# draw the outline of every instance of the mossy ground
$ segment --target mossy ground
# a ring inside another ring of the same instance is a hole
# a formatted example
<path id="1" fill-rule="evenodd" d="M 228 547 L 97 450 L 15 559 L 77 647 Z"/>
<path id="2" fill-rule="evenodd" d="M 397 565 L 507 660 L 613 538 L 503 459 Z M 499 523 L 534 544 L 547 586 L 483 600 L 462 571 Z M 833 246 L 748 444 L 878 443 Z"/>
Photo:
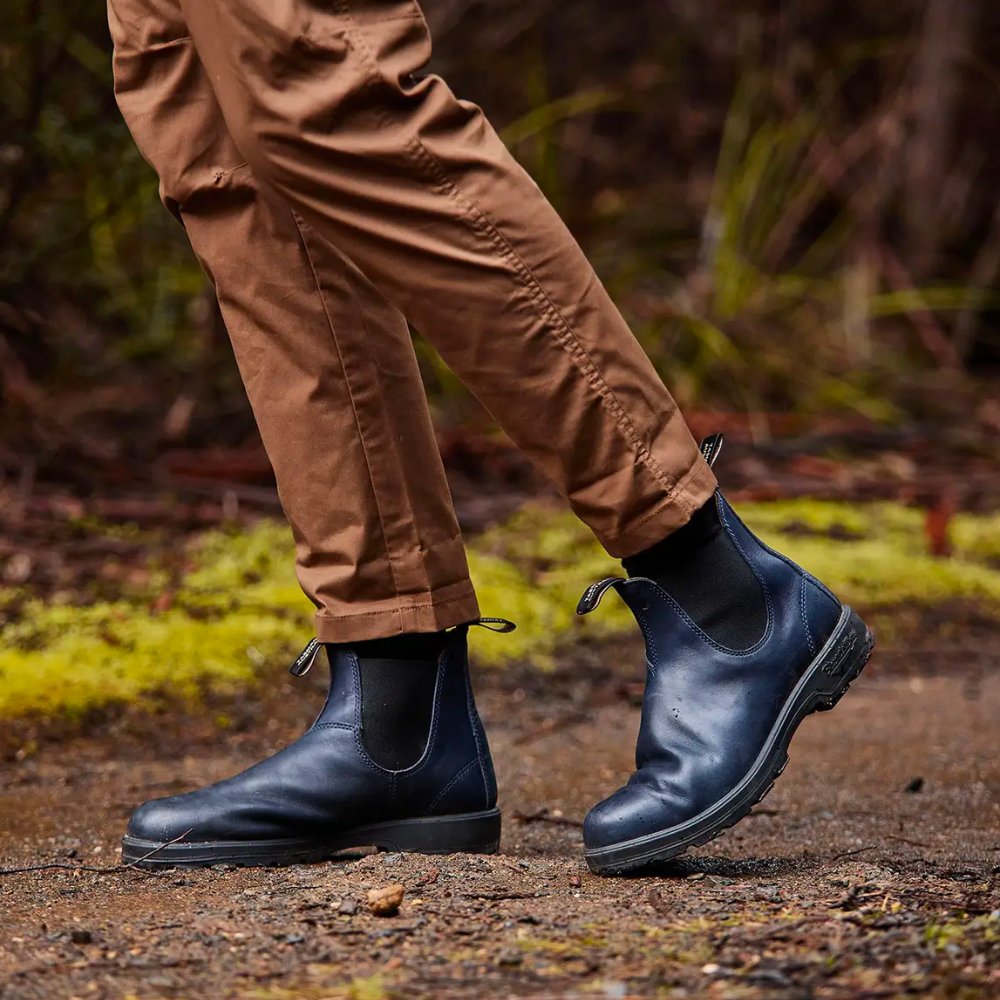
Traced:
<path id="1" fill-rule="evenodd" d="M 311 608 L 294 582 L 292 540 L 283 524 L 265 522 L 246 532 L 210 532 L 191 546 L 183 573 L 153 567 L 143 585 L 110 601 L 93 601 L 84 594 L 67 593 L 45 602 L 9 592 L 0 593 L 0 604 L 18 607 L 13 621 L 4 627 L 0 661 L 0 720 L 35 715 L 77 717 L 113 704 L 139 704 L 156 693 L 195 702 L 206 692 L 231 692 L 251 684 L 266 671 L 278 668 L 311 634 Z M 958 515 L 950 529 L 955 554 L 947 560 L 929 556 L 921 512 L 892 504 L 859 505 L 808 500 L 744 506 L 740 513 L 762 537 L 821 578 L 847 602 L 877 614 L 901 606 L 933 606 L 955 601 L 970 602 L 1000 621 L 1000 516 Z M 484 613 L 512 618 L 520 628 L 509 637 L 474 636 L 475 656 L 481 664 L 529 661 L 544 669 L 562 650 L 579 640 L 598 641 L 629 632 L 634 627 L 624 605 L 612 599 L 586 620 L 575 616 L 576 600 L 592 581 L 621 571 L 570 513 L 535 504 L 471 543 L 470 563 Z"/>

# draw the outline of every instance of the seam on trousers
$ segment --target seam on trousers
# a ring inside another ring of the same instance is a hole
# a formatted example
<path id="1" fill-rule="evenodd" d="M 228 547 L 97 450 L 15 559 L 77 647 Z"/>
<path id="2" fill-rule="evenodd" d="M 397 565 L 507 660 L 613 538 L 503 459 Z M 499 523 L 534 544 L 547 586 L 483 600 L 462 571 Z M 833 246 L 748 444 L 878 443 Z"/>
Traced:
<path id="1" fill-rule="evenodd" d="M 486 237 L 496 250 L 513 266 L 533 304 L 543 306 L 542 312 L 555 322 L 557 340 L 577 364 L 591 386 L 610 409 L 618 424 L 635 451 L 637 459 L 645 462 L 667 492 L 669 498 L 677 486 L 664 471 L 645 444 L 615 393 L 601 375 L 599 368 L 576 336 L 572 325 L 562 314 L 531 269 L 483 210 L 464 194 L 418 137 L 414 136 L 405 146 L 419 162 L 431 169 L 432 177 L 458 204 L 465 218 L 481 236 Z M 350 0 L 340 0 L 339 10 L 349 22 L 348 30 L 354 37 L 369 67 L 369 87 L 374 91 L 382 81 L 377 60 L 362 35 L 352 29 L 357 23 L 350 10 Z M 388 131 L 397 125 L 386 113 L 384 108 L 376 99 L 374 108 Z"/>
<path id="2" fill-rule="evenodd" d="M 430 610 L 466 600 L 471 596 L 475 596 L 475 590 L 471 588 L 458 596 L 417 604 L 408 604 L 377 611 L 363 612 L 341 615 L 332 615 L 324 613 L 317 613 L 316 618 L 333 622 L 361 618 L 377 617 L 387 615 L 398 615 L 403 612 L 412 611 Z"/>
<path id="3" fill-rule="evenodd" d="M 695 461 L 678 479 L 673 489 L 669 491 L 665 499 L 652 510 L 639 520 L 633 523 L 626 529 L 616 534 L 606 536 L 609 541 L 618 541 L 626 538 L 631 534 L 639 530 L 662 513 L 664 509 L 675 505 L 679 500 L 686 509 L 689 514 L 693 514 L 696 509 L 685 495 L 689 486 L 703 474 L 699 461 Z"/>
<path id="4" fill-rule="evenodd" d="M 602 376 L 597 365 L 576 336 L 572 326 L 555 304 L 531 269 L 481 208 L 464 194 L 448 176 L 441 164 L 418 138 L 413 138 L 408 148 L 434 172 L 443 188 L 459 205 L 465 216 L 473 225 L 515 269 L 522 281 L 521 287 L 528 293 L 530 300 L 551 321 L 555 321 L 553 328 L 557 339 L 581 370 L 591 387 L 606 404 L 635 451 L 637 460 L 645 462 L 667 491 L 667 496 L 673 496 L 677 485 L 664 471 L 643 441 L 614 392 Z"/>
<path id="5" fill-rule="evenodd" d="M 389 565 L 393 588 L 399 597 L 400 591 L 395 570 L 394 560 L 390 551 L 383 510 L 373 476 L 365 437 L 355 400 L 355 395 L 344 362 L 344 355 L 338 340 L 335 326 L 329 313 L 318 274 L 301 227 L 299 218 L 293 210 L 289 210 L 312 274 L 315 287 L 327 319 L 329 329 L 345 372 L 345 382 L 351 403 L 356 426 L 371 484 L 387 559 Z"/>
<path id="6" fill-rule="evenodd" d="M 426 591 L 433 591 L 433 582 L 425 564 L 419 558 L 422 549 L 420 535 L 417 525 L 416 507 L 413 503 L 408 477 L 404 474 L 399 475 L 398 491 L 407 508 L 404 518 L 410 536 L 409 543 L 413 549 L 404 546 L 407 557 L 414 551 L 418 554 L 419 576 L 426 582 Z M 369 365 L 379 400 L 380 417 L 383 427 L 389 426 L 389 417 L 385 403 L 385 397 L 377 360 L 369 355 L 366 359 Z M 354 279 L 349 269 L 345 269 L 344 279 L 351 293 L 351 300 L 360 325 L 369 341 L 372 341 L 366 317 L 359 304 L 353 283 Z M 398 468 L 402 466 L 394 435 L 385 434 L 392 449 L 392 458 Z M 383 520 L 383 535 L 390 564 L 394 561 Z M 379 493 L 372 476 L 373 492 Z M 399 561 L 409 563 L 409 559 L 402 557 Z M 413 570 L 407 569 L 407 576 Z M 397 582 L 396 589 L 398 594 L 399 588 Z"/>

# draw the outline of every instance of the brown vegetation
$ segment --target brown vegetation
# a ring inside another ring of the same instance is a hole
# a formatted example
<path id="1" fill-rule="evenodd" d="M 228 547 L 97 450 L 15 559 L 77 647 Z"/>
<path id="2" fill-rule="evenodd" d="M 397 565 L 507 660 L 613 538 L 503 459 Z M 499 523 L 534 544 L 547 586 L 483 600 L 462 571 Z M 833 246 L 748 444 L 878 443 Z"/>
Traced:
<path id="1" fill-rule="evenodd" d="M 975 383 L 999 358 L 994 292 L 1000 271 L 1000 216 L 995 128 L 1000 89 L 991 54 L 1000 38 L 1000 16 L 986 0 L 900 0 L 878 5 L 809 0 L 778 5 L 758 0 L 634 0 L 617 6 L 591 0 L 425 0 L 438 45 L 434 65 L 462 95 L 480 102 L 587 246 L 664 376 L 685 405 L 748 411 L 845 409 L 895 423 L 913 416 L 960 417 L 982 392 Z M 114 107 L 103 6 L 86 0 L 12 0 L 0 45 L 0 464 L 6 476 L 149 479 L 150 460 L 166 448 L 240 445 L 256 438 L 211 296 L 179 229 L 157 203 L 155 178 L 141 161 Z M 485 423 L 430 349 L 418 342 L 430 389 L 445 422 Z"/>

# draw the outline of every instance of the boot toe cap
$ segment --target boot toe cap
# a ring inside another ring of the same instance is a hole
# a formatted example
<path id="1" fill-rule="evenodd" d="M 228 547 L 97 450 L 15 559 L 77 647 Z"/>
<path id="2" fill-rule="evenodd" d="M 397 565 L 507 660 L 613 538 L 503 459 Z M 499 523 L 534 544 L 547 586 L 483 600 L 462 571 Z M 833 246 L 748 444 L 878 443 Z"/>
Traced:
<path id="1" fill-rule="evenodd" d="M 657 793 L 646 785 L 635 783 L 623 787 L 590 810 L 584 822 L 584 842 L 587 850 L 598 850 L 666 831 L 685 822 L 693 815 L 692 805 Z"/>
<path id="2" fill-rule="evenodd" d="M 148 801 L 134 811 L 127 828 L 127 836 L 134 839 L 157 843 L 165 843 L 182 838 L 187 839 L 195 831 L 196 819 L 181 796 Z"/>

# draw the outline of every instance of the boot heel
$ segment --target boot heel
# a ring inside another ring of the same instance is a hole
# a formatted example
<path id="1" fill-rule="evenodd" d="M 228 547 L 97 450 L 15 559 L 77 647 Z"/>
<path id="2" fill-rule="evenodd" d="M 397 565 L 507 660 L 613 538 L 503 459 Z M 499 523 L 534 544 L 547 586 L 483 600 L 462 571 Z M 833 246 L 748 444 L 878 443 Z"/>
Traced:
<path id="1" fill-rule="evenodd" d="M 441 855 L 462 853 L 477 854 L 492 854 L 498 851 L 501 832 L 501 811 L 495 808 L 484 812 L 440 817 L 431 817 L 381 824 L 355 833 L 355 837 L 371 837 L 364 841 L 384 851 Z"/>
<path id="2" fill-rule="evenodd" d="M 810 706 L 811 711 L 828 711 L 834 708 L 865 667 L 874 647 L 874 637 L 861 618 L 850 608 L 845 607 L 841 622 L 826 646 L 819 655 L 812 669 L 813 679 Z"/>

